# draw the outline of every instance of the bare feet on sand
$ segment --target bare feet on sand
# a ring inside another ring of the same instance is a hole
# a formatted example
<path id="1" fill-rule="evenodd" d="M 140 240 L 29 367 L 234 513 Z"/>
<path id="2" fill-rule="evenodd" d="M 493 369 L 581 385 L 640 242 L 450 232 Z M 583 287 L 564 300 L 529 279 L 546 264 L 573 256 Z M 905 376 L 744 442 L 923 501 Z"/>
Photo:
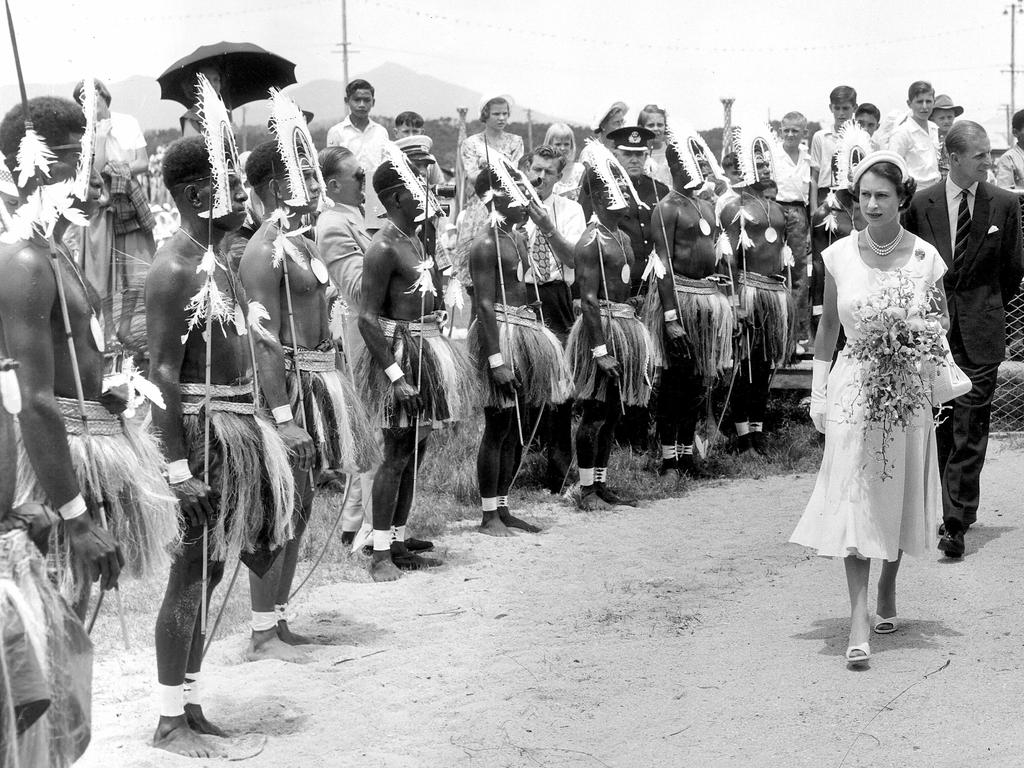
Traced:
<path id="1" fill-rule="evenodd" d="M 538 533 L 542 530 L 540 527 L 530 523 L 512 515 L 508 507 L 499 507 L 498 512 L 501 522 L 508 528 L 516 528 L 531 533 Z"/>
<path id="2" fill-rule="evenodd" d="M 496 537 L 512 537 L 515 535 L 505 524 L 496 511 L 484 511 L 482 521 L 478 529 L 482 533 Z"/>
<path id="3" fill-rule="evenodd" d="M 401 578 L 402 573 L 394 564 L 391 560 L 391 555 L 390 550 L 385 553 L 379 553 L 385 556 L 378 559 L 376 551 L 368 567 L 369 574 L 375 582 L 386 582 L 395 581 Z"/>
<path id="4" fill-rule="evenodd" d="M 278 621 L 277 626 L 277 635 L 282 642 L 290 646 L 311 645 L 331 645 L 328 639 L 322 636 L 311 637 L 295 633 L 290 628 L 287 621 Z"/>
<path id="5" fill-rule="evenodd" d="M 193 704 L 185 704 L 184 708 L 186 721 L 190 729 L 195 733 L 214 736 L 224 738 L 229 738 L 229 734 L 222 729 L 210 722 L 204 715 L 201 705 Z"/>
<path id="6" fill-rule="evenodd" d="M 276 625 L 274 628 L 266 631 L 253 632 L 245 655 L 246 661 L 253 661 L 273 659 L 291 663 L 304 663 L 310 660 L 307 654 L 283 642 L 277 635 Z"/>
<path id="7" fill-rule="evenodd" d="M 185 715 L 173 717 L 161 717 L 153 737 L 153 746 L 171 753 L 193 758 L 211 758 L 222 757 L 223 753 L 200 735 L 190 728 Z"/>
<path id="8" fill-rule="evenodd" d="M 612 505 L 605 501 L 594 489 L 582 491 L 578 504 L 579 509 L 586 511 L 594 511 L 611 509 Z"/>

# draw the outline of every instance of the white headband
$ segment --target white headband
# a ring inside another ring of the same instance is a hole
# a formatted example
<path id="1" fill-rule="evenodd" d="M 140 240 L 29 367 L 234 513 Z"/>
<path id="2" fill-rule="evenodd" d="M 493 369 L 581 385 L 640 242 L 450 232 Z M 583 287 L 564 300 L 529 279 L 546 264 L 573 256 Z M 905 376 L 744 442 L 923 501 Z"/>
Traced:
<path id="1" fill-rule="evenodd" d="M 853 178 L 853 184 L 856 186 L 866 171 L 876 164 L 886 162 L 893 164 L 900 170 L 901 176 L 901 183 L 905 181 L 909 175 L 908 168 L 904 159 L 898 154 L 892 151 L 886 150 L 879 150 L 869 154 L 861 160 L 854 173 Z"/>

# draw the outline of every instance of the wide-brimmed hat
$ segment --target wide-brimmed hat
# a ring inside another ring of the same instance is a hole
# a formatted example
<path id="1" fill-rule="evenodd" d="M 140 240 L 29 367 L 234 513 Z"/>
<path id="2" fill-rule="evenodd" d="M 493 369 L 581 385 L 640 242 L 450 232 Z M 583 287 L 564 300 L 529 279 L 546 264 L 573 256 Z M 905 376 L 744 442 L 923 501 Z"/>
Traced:
<path id="1" fill-rule="evenodd" d="M 613 112 L 620 111 L 624 116 L 628 111 L 628 106 L 623 101 L 615 101 L 606 109 L 597 113 L 591 123 L 591 129 L 596 132 L 600 130 L 603 123 L 611 116 Z"/>
<path id="2" fill-rule="evenodd" d="M 954 117 L 958 117 L 964 113 L 964 108 L 955 104 L 950 96 L 945 94 L 940 94 L 934 100 L 931 115 L 937 110 L 944 109 L 953 111 Z"/>

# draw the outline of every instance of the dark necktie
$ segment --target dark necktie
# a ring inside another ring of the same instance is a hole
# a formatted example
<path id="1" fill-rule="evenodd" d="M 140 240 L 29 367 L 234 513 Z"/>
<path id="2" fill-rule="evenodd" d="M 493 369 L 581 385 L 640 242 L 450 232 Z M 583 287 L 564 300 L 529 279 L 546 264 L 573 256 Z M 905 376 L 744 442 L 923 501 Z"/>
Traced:
<path id="1" fill-rule="evenodd" d="M 961 199 L 958 211 L 956 235 L 953 255 L 954 261 L 966 255 L 968 241 L 971 225 L 971 216 L 968 201 L 968 189 L 963 189 L 961 195 Z"/>

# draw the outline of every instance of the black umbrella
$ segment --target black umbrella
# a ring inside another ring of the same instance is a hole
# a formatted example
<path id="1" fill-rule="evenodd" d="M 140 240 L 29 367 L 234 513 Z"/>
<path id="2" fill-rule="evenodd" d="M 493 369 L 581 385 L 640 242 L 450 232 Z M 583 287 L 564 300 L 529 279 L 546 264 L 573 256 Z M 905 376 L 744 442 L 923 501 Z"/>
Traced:
<path id="1" fill-rule="evenodd" d="M 283 88 L 295 82 L 295 64 L 254 44 L 223 42 L 199 47 L 193 52 L 171 65 L 157 80 L 161 87 L 161 99 L 177 101 L 190 109 L 194 104 L 195 77 L 199 69 L 206 67 L 216 68 L 221 73 L 221 96 L 227 108 L 231 109 L 250 102 L 267 98 L 269 87 Z"/>

